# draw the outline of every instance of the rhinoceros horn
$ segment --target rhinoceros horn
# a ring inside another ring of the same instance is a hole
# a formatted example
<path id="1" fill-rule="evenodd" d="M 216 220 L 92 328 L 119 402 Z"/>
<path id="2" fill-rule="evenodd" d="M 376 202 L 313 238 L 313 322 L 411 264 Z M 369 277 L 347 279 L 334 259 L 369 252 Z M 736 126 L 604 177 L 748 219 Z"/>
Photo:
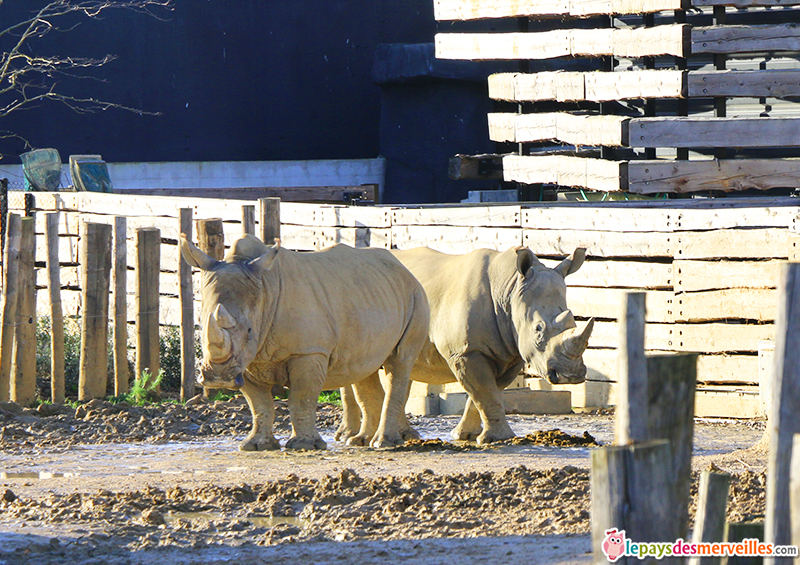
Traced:
<path id="1" fill-rule="evenodd" d="M 558 329 L 561 332 L 576 327 L 574 316 L 570 310 L 565 310 L 558 315 L 555 319 L 553 323 L 554 327 Z"/>
<path id="2" fill-rule="evenodd" d="M 581 330 L 577 328 L 569 329 L 564 332 L 563 342 L 564 351 L 567 356 L 576 359 L 580 357 L 588 346 L 588 342 L 594 325 L 594 318 L 591 318 Z"/>
<path id="3" fill-rule="evenodd" d="M 235 322 L 223 305 L 219 304 L 214 313 L 210 314 L 208 318 L 204 335 L 204 344 L 209 354 L 211 362 L 222 363 L 228 360 L 232 355 L 232 346 L 231 337 L 228 329 L 234 326 Z"/>

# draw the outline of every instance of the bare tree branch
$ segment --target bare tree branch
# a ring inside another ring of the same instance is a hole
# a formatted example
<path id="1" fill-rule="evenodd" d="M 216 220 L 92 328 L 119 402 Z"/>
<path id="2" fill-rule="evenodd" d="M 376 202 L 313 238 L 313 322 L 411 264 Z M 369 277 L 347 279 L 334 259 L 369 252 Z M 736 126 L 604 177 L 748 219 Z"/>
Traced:
<path id="1" fill-rule="evenodd" d="M 50 0 L 38 3 L 40 7 L 32 11 L 29 17 L 0 29 L 0 119 L 14 112 L 34 107 L 46 101 L 60 102 L 76 112 L 81 113 L 104 111 L 112 108 L 145 114 L 154 114 L 110 101 L 99 100 L 93 97 L 76 97 L 62 91 L 64 80 L 101 80 L 86 73 L 87 70 L 101 68 L 116 58 L 111 54 L 95 58 L 76 58 L 63 55 L 44 55 L 36 51 L 36 41 L 55 31 L 68 31 L 72 29 L 58 26 L 63 22 L 73 22 L 75 18 L 65 18 L 70 15 L 98 20 L 110 9 L 121 9 L 134 11 L 162 20 L 164 15 L 173 9 L 173 0 Z M 13 134 L 0 131 L 0 138 L 15 137 L 22 139 Z M 3 11 L 3 0 L 0 0 L 0 15 Z"/>

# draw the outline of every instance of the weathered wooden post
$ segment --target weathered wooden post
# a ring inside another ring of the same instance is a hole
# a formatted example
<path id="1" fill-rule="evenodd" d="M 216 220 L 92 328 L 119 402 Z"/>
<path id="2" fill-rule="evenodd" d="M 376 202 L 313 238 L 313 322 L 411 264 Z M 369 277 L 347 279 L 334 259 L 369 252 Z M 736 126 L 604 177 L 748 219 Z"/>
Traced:
<path id="1" fill-rule="evenodd" d="M 82 300 L 83 309 L 81 335 L 81 349 L 79 367 L 79 400 L 85 400 L 105 397 L 108 389 L 108 321 L 110 280 L 112 257 L 112 225 L 86 222 L 81 227 L 80 253 Z"/>
<path id="2" fill-rule="evenodd" d="M 800 546 L 800 434 L 795 434 L 793 440 L 790 479 L 790 504 L 791 540 L 792 545 Z"/>
<path id="3" fill-rule="evenodd" d="M 19 263 L 19 289 L 17 309 L 17 322 L 14 342 L 13 365 L 10 396 L 11 400 L 25 406 L 32 404 L 36 397 L 36 307 L 35 268 L 35 219 L 31 217 L 21 218 L 20 258 Z"/>
<path id="4" fill-rule="evenodd" d="M 647 427 L 647 412 L 641 408 L 647 406 L 647 363 L 645 353 L 645 328 L 646 294 L 642 292 L 626 293 L 623 297 L 621 313 L 619 320 L 618 381 L 618 397 L 615 420 L 615 438 L 617 446 L 644 441 L 648 438 Z"/>
<path id="5" fill-rule="evenodd" d="M 2 324 L 0 328 L 0 401 L 4 402 L 10 400 L 10 388 L 13 360 L 14 339 L 16 328 L 17 310 L 19 291 L 19 275 L 21 232 L 21 217 L 17 214 L 9 214 L 7 218 L 7 228 L 5 236 L 3 259 Z"/>
<path id="6" fill-rule="evenodd" d="M 65 375 L 64 326 L 61 296 L 58 223 L 59 212 L 46 214 L 46 233 L 48 284 L 50 303 L 50 311 L 51 329 L 50 333 L 51 347 L 51 398 L 53 403 L 63 403 L 65 398 Z"/>
<path id="7" fill-rule="evenodd" d="M 256 231 L 255 210 L 255 205 L 242 205 L 242 236 L 250 234 L 251 235 L 255 235 Z"/>
<path id="8" fill-rule="evenodd" d="M 179 254 L 179 299 L 181 306 L 181 320 L 180 324 L 181 342 L 181 398 L 184 402 L 193 396 L 196 385 L 195 368 L 194 304 L 193 297 L 192 268 Z M 181 208 L 179 212 L 180 231 L 190 242 L 192 239 L 192 226 L 193 208 Z"/>
<path id="9" fill-rule="evenodd" d="M 197 220 L 198 238 L 198 247 L 211 257 L 218 260 L 222 260 L 224 256 L 224 236 L 222 219 L 217 218 L 211 218 L 213 219 Z M 203 386 L 203 394 L 208 399 L 212 389 Z M 201 326 L 206 321 L 200 320 Z"/>
<path id="10" fill-rule="evenodd" d="M 776 322 L 776 337 L 774 357 L 775 366 L 772 381 L 772 409 L 768 422 L 770 429 L 770 444 L 767 475 L 765 526 L 765 542 L 780 545 L 788 545 L 792 542 L 790 518 L 790 496 L 789 487 L 793 437 L 800 432 L 800 420 L 797 416 L 800 411 L 800 263 L 787 263 L 782 266 L 779 283 L 779 301 Z M 774 557 L 764 559 L 766 565 L 785 561 Z"/>
<path id="11" fill-rule="evenodd" d="M 725 533 L 726 511 L 731 475 L 727 473 L 719 473 L 707 470 L 702 472 L 699 485 L 698 502 L 692 539 L 693 543 L 707 542 L 712 543 L 723 542 Z M 686 565 L 720 565 L 721 557 L 707 557 L 691 556 Z"/>
<path id="12" fill-rule="evenodd" d="M 276 239 L 280 238 L 280 197 L 267 197 L 258 200 L 259 207 L 260 237 L 263 242 L 268 245 L 273 245 Z"/>
<path id="13" fill-rule="evenodd" d="M 128 336 L 127 319 L 127 219 L 123 216 L 116 216 L 114 220 L 114 262 L 113 266 L 114 302 L 113 328 L 114 338 L 113 358 L 114 362 L 114 396 L 121 396 L 129 391 L 129 373 L 127 349 Z"/>
<path id="14" fill-rule="evenodd" d="M 137 228 L 136 233 L 136 310 L 137 346 L 135 366 L 136 378 L 141 379 L 145 369 L 150 373 L 150 381 L 142 383 L 149 388 L 152 379 L 156 378 L 160 371 L 159 330 L 159 283 L 161 255 L 160 250 L 160 230 L 156 228 Z M 160 393 L 160 388 L 156 387 L 153 392 Z"/>
<path id="15" fill-rule="evenodd" d="M 648 376 L 647 393 L 648 403 L 646 407 L 647 431 L 647 440 L 668 439 L 672 450 L 672 475 L 674 480 L 671 498 L 676 508 L 676 517 L 679 522 L 679 537 L 685 539 L 688 534 L 689 506 L 691 479 L 691 462 L 693 443 L 694 409 L 695 405 L 697 354 L 668 355 L 651 356 L 647 358 L 647 370 Z"/>

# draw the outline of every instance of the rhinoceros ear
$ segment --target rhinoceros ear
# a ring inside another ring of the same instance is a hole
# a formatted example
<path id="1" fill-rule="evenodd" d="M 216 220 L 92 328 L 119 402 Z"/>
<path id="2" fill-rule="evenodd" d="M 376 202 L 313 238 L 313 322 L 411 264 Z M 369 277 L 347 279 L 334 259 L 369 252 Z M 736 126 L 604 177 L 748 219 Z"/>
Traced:
<path id="1" fill-rule="evenodd" d="M 554 269 L 564 277 L 575 272 L 580 268 L 584 261 L 586 253 L 586 248 L 577 248 L 573 253 L 571 257 L 565 259 Z"/>
<path id="2" fill-rule="evenodd" d="M 208 255 L 198 248 L 187 239 L 182 233 L 180 239 L 180 246 L 181 254 L 189 265 L 196 267 L 202 270 L 210 270 L 219 262 Z"/>
<path id="3" fill-rule="evenodd" d="M 275 245 L 272 247 L 265 253 L 259 257 L 250 261 L 249 264 L 253 267 L 261 270 L 268 271 L 272 268 L 274 262 L 277 257 L 280 246 L 280 238 L 275 238 Z"/>
<path id="4" fill-rule="evenodd" d="M 528 275 L 530 270 L 536 265 L 540 264 L 539 260 L 529 248 L 525 247 L 518 247 L 516 250 L 517 258 L 516 267 L 518 272 L 524 277 Z"/>

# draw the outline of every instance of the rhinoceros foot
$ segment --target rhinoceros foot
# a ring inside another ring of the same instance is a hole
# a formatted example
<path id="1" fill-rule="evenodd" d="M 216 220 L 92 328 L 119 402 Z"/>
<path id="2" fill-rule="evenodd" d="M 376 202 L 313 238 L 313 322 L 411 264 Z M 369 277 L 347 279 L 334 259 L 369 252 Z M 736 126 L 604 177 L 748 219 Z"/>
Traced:
<path id="1" fill-rule="evenodd" d="M 374 438 L 370 444 L 374 448 L 382 448 L 395 447 L 403 444 L 405 441 L 398 432 L 397 436 L 382 435 L 378 435 Z"/>
<path id="2" fill-rule="evenodd" d="M 298 437 L 300 436 L 290 438 L 285 445 L 286 449 L 299 450 L 323 450 L 327 449 L 327 443 L 321 438 Z"/>
<path id="3" fill-rule="evenodd" d="M 451 433 L 451 436 L 454 440 L 459 441 L 475 441 L 480 434 L 481 430 L 479 428 L 477 431 L 459 427 L 458 425 Z"/>
<path id="4" fill-rule="evenodd" d="M 489 428 L 479 435 L 476 440 L 479 445 L 500 441 L 507 440 L 516 436 L 507 424 L 504 426 L 499 426 L 495 429 Z"/>
<path id="5" fill-rule="evenodd" d="M 358 430 L 353 430 L 343 422 L 337 429 L 334 436 L 334 440 L 345 442 L 355 436 L 358 432 Z"/>
<path id="6" fill-rule="evenodd" d="M 419 433 L 414 429 L 409 427 L 400 431 L 401 436 L 404 441 L 418 440 L 422 438 Z"/>
<path id="7" fill-rule="evenodd" d="M 277 439 L 273 438 L 264 438 L 258 439 L 252 438 L 248 438 L 240 444 L 239 449 L 241 451 L 265 451 L 280 450 L 280 444 Z"/>
<path id="8" fill-rule="evenodd" d="M 350 437 L 346 440 L 346 446 L 369 446 L 372 435 L 357 434 Z"/>

